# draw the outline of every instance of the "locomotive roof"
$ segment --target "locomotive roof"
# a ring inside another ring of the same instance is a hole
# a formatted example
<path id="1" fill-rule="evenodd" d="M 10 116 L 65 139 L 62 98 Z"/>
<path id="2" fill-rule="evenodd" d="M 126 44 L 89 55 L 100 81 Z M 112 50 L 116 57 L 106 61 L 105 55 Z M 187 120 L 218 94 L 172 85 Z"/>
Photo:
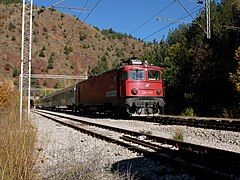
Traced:
<path id="1" fill-rule="evenodd" d="M 129 69 L 134 67 L 137 68 L 150 68 L 162 70 L 164 68 L 158 67 L 160 66 L 146 65 L 148 66 L 144 65 L 131 65 L 127 64 L 129 65 L 125 65 L 115 68 L 116 69 L 112 69 L 108 71 L 104 72 L 100 74 L 94 75 L 89 77 L 89 79 L 100 76 L 104 74 L 105 74 L 118 70 L 126 68 Z M 86 81 L 85 79 L 84 81 Z"/>

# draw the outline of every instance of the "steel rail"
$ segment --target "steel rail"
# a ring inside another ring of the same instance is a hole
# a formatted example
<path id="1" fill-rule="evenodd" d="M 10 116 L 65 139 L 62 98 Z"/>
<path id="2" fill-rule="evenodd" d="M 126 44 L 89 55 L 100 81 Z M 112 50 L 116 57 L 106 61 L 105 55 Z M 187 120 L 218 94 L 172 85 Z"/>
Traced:
<path id="1" fill-rule="evenodd" d="M 230 176 L 226 174 L 213 170 L 212 170 L 207 167 L 196 164 L 192 162 L 187 162 L 183 159 L 175 158 L 180 155 L 179 154 L 178 152 L 174 152 L 173 150 L 154 144 L 140 140 L 128 136 L 124 136 L 120 139 L 126 140 L 125 141 L 137 144 L 154 150 L 155 152 L 150 151 L 125 142 L 120 140 L 105 136 L 94 131 L 88 130 L 82 127 L 69 123 L 64 122 L 64 121 L 59 120 L 44 114 L 49 114 L 49 115 L 58 117 L 58 115 L 54 115 L 44 112 L 34 112 L 44 117 L 52 120 L 60 124 L 74 129 L 81 132 L 92 136 L 106 141 L 109 142 L 122 146 L 129 149 L 130 150 L 135 152 L 142 153 L 147 156 L 153 159 L 161 160 L 162 162 L 173 165 L 178 168 L 187 170 L 194 174 L 196 174 L 202 177 L 221 178 L 228 178 L 232 176 L 230 174 Z M 59 118 L 64 118 L 69 119 L 69 117 L 61 117 Z M 168 155 L 172 156 L 174 157 L 168 157 L 170 156 Z M 188 158 L 186 159 L 189 159 L 189 155 Z"/>
<path id="2" fill-rule="evenodd" d="M 236 168 L 239 166 L 239 161 L 230 161 L 227 159 L 220 161 L 216 157 L 212 157 L 208 155 L 201 155 L 193 153 L 176 150 L 175 151 L 168 148 L 165 148 L 159 145 L 153 144 L 149 142 L 148 142 L 124 135 L 121 138 L 127 141 L 138 144 L 142 146 L 151 148 L 155 150 L 157 152 L 165 152 L 170 155 L 174 157 L 179 157 L 184 161 L 188 162 L 188 164 L 182 163 L 182 165 L 186 166 L 192 170 L 196 170 L 191 168 L 195 165 L 192 165 L 189 166 L 189 162 L 191 164 L 195 164 L 197 161 L 197 164 L 202 171 L 208 171 L 211 169 L 216 173 L 212 173 L 221 176 L 226 176 L 227 178 L 227 174 L 231 174 L 229 176 L 240 177 L 240 170 Z"/>
<path id="3" fill-rule="evenodd" d="M 185 117 L 179 116 L 165 115 L 161 115 L 159 116 L 151 117 L 146 121 L 149 121 L 159 123 L 166 125 L 184 125 L 194 127 L 206 128 L 211 129 L 220 130 L 224 130 L 231 131 L 240 132 L 240 119 L 233 119 L 221 118 L 217 118 L 197 117 Z"/>
<path id="4" fill-rule="evenodd" d="M 181 150 L 189 151 L 194 152 L 200 154 L 206 154 L 210 156 L 218 158 L 219 160 L 223 159 L 227 159 L 235 161 L 238 160 L 240 163 L 240 154 L 233 152 L 220 149 L 217 149 L 213 148 L 185 142 L 182 142 L 157 136 L 138 132 L 120 128 L 114 126 L 110 126 L 92 122 L 87 121 L 79 119 L 80 118 L 69 117 L 65 115 L 58 113 L 51 112 L 47 111 L 37 110 L 37 111 L 63 118 L 66 118 L 73 121 L 80 122 L 85 124 L 115 131 L 134 136 L 146 136 L 147 139 L 152 140 L 159 143 L 171 145 Z"/>
<path id="5" fill-rule="evenodd" d="M 207 129 L 220 130 L 229 131 L 240 132 L 240 119 L 219 118 L 207 117 L 192 117 L 184 116 L 164 115 L 159 115 L 157 116 L 132 116 L 130 119 L 134 120 L 139 121 L 151 122 L 158 123 L 161 125 L 180 125 L 184 126 L 202 128 Z M 79 115 L 75 112 L 64 112 L 73 115 Z M 60 109 L 56 110 L 58 112 L 65 109 Z M 95 115 L 98 116 L 105 116 L 102 114 L 100 115 Z"/>

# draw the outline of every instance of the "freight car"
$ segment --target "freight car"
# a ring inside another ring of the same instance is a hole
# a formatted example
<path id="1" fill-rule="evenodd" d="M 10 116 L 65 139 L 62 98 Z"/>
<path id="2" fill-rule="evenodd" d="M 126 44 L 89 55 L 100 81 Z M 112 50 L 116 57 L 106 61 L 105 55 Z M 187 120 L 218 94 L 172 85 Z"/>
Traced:
<path id="1" fill-rule="evenodd" d="M 130 59 L 125 62 L 123 66 L 106 72 L 98 76 L 94 76 L 71 87 L 49 95 L 45 97 L 38 102 L 38 107 L 53 109 L 66 107 L 64 108 L 82 112 L 99 112 L 115 114 L 142 115 L 160 114 L 165 104 L 163 100 L 164 94 L 164 85 L 162 79 L 162 68 L 156 66 L 148 65 L 147 63 L 143 63 L 139 60 L 135 59 Z"/>

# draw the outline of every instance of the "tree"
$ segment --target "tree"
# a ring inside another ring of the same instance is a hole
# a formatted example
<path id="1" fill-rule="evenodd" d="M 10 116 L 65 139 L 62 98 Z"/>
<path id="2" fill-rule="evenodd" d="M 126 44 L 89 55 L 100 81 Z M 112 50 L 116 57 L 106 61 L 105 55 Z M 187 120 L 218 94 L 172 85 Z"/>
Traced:
<path id="1" fill-rule="evenodd" d="M 59 89 L 61 87 L 59 83 L 60 82 L 56 82 L 54 86 L 54 89 Z"/>
<path id="2" fill-rule="evenodd" d="M 224 108 L 230 109 L 234 107 L 238 102 L 236 91 L 232 83 L 233 81 L 237 85 L 239 81 L 238 76 L 239 78 L 238 63 L 234 57 L 235 51 L 239 46 L 240 42 L 240 35 L 239 31 L 229 30 L 224 27 L 229 26 L 240 27 L 240 15 L 239 0 L 223 0 L 218 5 L 214 2 L 211 3 L 212 35 L 212 39 L 207 39 L 205 34 L 201 28 L 196 24 L 181 25 L 176 29 L 170 32 L 167 39 L 158 43 L 156 42 L 149 44 L 152 48 L 147 50 L 141 58 L 143 60 L 147 59 L 151 63 L 164 67 L 164 78 L 166 94 L 166 108 L 164 112 L 178 114 L 187 108 L 193 108 L 195 113 L 198 115 L 207 116 L 222 116 Z M 206 22 L 205 23 L 206 16 L 203 9 L 199 14 L 196 20 L 205 26 Z M 229 77 L 229 73 L 232 73 L 230 80 Z"/>
<path id="3" fill-rule="evenodd" d="M 54 64 L 54 53 L 51 53 L 51 54 L 48 60 L 48 65 L 47 69 L 53 69 L 54 67 L 53 62 Z"/>
<path id="4" fill-rule="evenodd" d="M 19 73 L 18 69 L 14 69 L 12 75 L 12 77 L 16 77 L 20 74 Z"/>
<path id="5" fill-rule="evenodd" d="M 44 50 L 42 48 L 39 54 L 39 57 L 45 57 Z"/>
<path id="6" fill-rule="evenodd" d="M 0 0 L 0 3 L 7 4 L 16 3 L 20 3 L 22 1 L 20 0 Z"/>
<path id="7" fill-rule="evenodd" d="M 230 73 L 230 78 L 232 82 L 233 82 L 235 86 L 237 91 L 240 92 L 240 46 L 236 52 L 236 58 L 238 62 L 238 64 L 237 69 L 235 73 Z"/>
<path id="8" fill-rule="evenodd" d="M 94 75 L 105 72 L 108 70 L 109 70 L 107 58 L 105 55 L 105 53 L 97 63 L 97 66 L 91 70 L 90 74 Z"/>
<path id="9" fill-rule="evenodd" d="M 44 80 L 43 85 L 44 86 L 46 87 L 48 84 L 46 80 Z"/>
<path id="10" fill-rule="evenodd" d="M 13 30 L 16 29 L 16 26 L 11 22 L 10 21 L 8 28 L 11 32 Z"/>

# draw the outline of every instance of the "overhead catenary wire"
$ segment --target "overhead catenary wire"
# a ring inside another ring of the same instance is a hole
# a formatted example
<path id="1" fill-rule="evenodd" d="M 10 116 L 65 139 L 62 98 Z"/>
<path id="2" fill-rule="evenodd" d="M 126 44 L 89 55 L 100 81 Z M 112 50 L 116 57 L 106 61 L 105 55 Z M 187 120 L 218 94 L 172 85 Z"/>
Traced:
<path id="1" fill-rule="evenodd" d="M 180 20 L 172 19 L 173 18 L 159 17 L 159 16 L 154 18 L 158 21 L 167 21 L 174 22 L 187 23 L 192 23 L 196 24 L 196 22 L 192 22 Z"/>
<path id="2" fill-rule="evenodd" d="M 70 30 L 74 28 L 75 25 L 78 20 L 79 16 L 81 15 L 82 11 L 80 11 L 78 15 L 72 25 L 70 29 Z M 84 5 L 83 8 L 84 9 L 85 9 L 87 5 L 90 0 L 87 0 Z M 73 37 L 74 33 L 73 34 L 68 41 L 66 45 L 67 46 Z M 80 26 L 81 26 L 81 25 L 80 24 Z M 67 35 L 68 37 L 68 34 Z"/>
<path id="3" fill-rule="evenodd" d="M 179 19 L 180 20 L 181 20 L 189 16 L 189 14 L 185 14 L 176 19 L 177 21 L 171 23 L 165 26 L 150 34 L 142 39 L 143 40 L 147 39 L 152 36 L 169 27 L 172 26 L 172 25 L 177 23 Z M 190 10 L 190 13 L 193 14 L 197 12 L 198 11 L 200 10 L 198 8 L 201 6 L 199 5 Z M 195 10 L 196 9 L 198 10 Z"/>
<path id="4" fill-rule="evenodd" d="M 87 8 L 86 9 L 75 7 L 61 6 L 55 6 L 56 8 L 65 9 L 72 10 L 80 12 L 83 12 L 85 13 L 90 10 Z"/>
<path id="5" fill-rule="evenodd" d="M 99 4 L 101 1 L 102 0 L 99 0 L 94 6 L 84 19 L 81 23 L 79 27 L 80 28 L 81 27 L 84 22 L 85 24 L 85 22 L 90 15 Z M 70 42 L 74 36 L 75 34 L 74 32 L 68 41 L 66 45 L 67 46 Z M 83 8 L 84 9 L 89 1 L 89 0 L 85 3 L 85 4 Z M 73 28 L 77 21 L 77 17 L 74 23 L 74 24 L 71 29 Z M 78 18 L 80 15 L 79 13 L 79 15 Z"/>
<path id="6" fill-rule="evenodd" d="M 146 24 L 157 16 L 162 12 L 164 11 L 176 2 L 176 0 L 173 1 L 169 4 L 159 11 L 146 21 L 142 24 L 140 25 L 132 31 L 129 33 L 131 34 L 135 32 Z"/>
<path id="7" fill-rule="evenodd" d="M 183 4 L 180 0 L 177 0 L 178 2 L 189 15 L 190 16 L 191 16 L 193 20 L 194 18 L 190 12 L 188 10 Z M 199 26 L 204 32 L 205 33 L 207 34 L 207 32 L 203 27 L 197 20 L 196 22 Z"/>
<path id="8" fill-rule="evenodd" d="M 229 30 L 235 30 L 240 31 L 240 27 L 234 26 L 230 26 L 224 25 L 223 27 Z"/>
<path id="9" fill-rule="evenodd" d="M 55 7 L 57 5 L 65 1 L 63 0 L 61 0 L 55 3 L 50 6 L 46 7 L 46 9 Z"/>

